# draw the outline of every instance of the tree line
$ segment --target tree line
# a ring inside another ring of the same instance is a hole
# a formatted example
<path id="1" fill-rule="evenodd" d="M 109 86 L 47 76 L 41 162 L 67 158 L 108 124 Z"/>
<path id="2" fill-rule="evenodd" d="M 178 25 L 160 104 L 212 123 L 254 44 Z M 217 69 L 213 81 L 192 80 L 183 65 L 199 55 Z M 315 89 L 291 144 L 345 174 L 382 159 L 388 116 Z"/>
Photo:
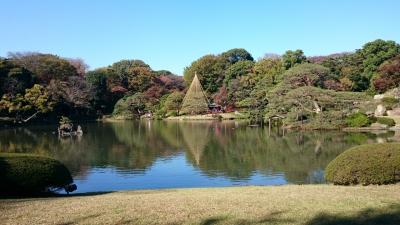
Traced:
<path id="1" fill-rule="evenodd" d="M 356 103 L 370 98 L 366 95 L 372 95 L 376 93 L 382 93 L 399 86 L 400 78 L 400 46 L 397 42 L 378 39 L 368 43 L 353 52 L 337 53 L 325 56 L 306 57 L 302 50 L 288 50 L 283 55 L 267 54 L 256 61 L 246 49 L 233 49 L 217 55 L 206 55 L 196 60 L 184 70 L 185 83 L 189 84 L 196 71 L 200 76 L 200 80 L 209 97 L 215 102 L 229 109 L 238 109 L 249 113 L 251 119 L 262 120 L 266 115 L 281 114 L 287 117 L 287 122 L 294 122 L 305 119 L 315 118 L 315 114 L 321 111 L 328 112 L 318 115 L 321 121 L 328 120 L 342 120 L 344 116 L 356 108 L 362 107 Z M 324 118 L 328 114 L 336 114 Z"/>
<path id="2" fill-rule="evenodd" d="M 57 120 L 62 114 L 77 119 L 93 119 L 102 115 L 111 114 L 117 101 L 136 95 L 140 95 L 143 102 L 143 108 L 150 110 L 157 105 L 162 97 L 175 91 L 182 91 L 184 87 L 183 79 L 166 70 L 158 71 L 152 70 L 149 65 L 140 60 L 122 60 L 106 67 L 88 71 L 88 67 L 82 59 L 69 59 L 50 54 L 34 53 L 12 53 L 6 58 L 0 58 L 0 117 L 8 118 L 18 122 L 26 122 L 34 118 L 39 119 Z M 130 105 L 129 110 L 136 106 Z"/>
<path id="3" fill-rule="evenodd" d="M 197 73 L 208 98 L 212 101 L 224 107 L 227 111 L 240 110 L 247 112 L 255 118 L 263 118 L 266 114 L 278 111 L 289 114 L 292 108 L 301 108 L 302 113 L 296 112 L 294 117 L 307 117 L 306 109 L 314 106 L 307 106 L 310 102 L 290 102 L 294 97 L 311 98 L 313 103 L 317 95 L 332 96 L 353 100 L 361 97 L 336 93 L 341 92 L 346 93 L 350 92 L 371 94 L 384 92 L 398 86 L 400 81 L 400 44 L 379 39 L 368 43 L 353 52 L 337 53 L 326 56 L 307 57 L 302 50 L 288 50 L 283 55 L 267 54 L 256 61 L 249 52 L 241 48 L 232 49 L 217 55 L 211 54 L 200 57 L 184 69 L 183 78 L 165 70 L 155 71 L 142 60 L 122 60 L 106 67 L 88 71 L 88 67 L 82 59 L 69 59 L 50 54 L 36 53 L 11 53 L 5 58 L 0 58 L 0 117 L 8 117 L 20 122 L 26 122 L 32 119 L 57 119 L 61 114 L 77 119 L 97 118 L 103 115 L 112 114 L 116 117 L 129 118 L 136 118 L 149 111 L 159 118 L 177 114 L 186 89 L 189 85 L 195 73 Z M 312 94 L 292 93 L 296 88 L 308 87 L 307 91 Z M 328 101 L 325 106 L 334 104 Z"/>

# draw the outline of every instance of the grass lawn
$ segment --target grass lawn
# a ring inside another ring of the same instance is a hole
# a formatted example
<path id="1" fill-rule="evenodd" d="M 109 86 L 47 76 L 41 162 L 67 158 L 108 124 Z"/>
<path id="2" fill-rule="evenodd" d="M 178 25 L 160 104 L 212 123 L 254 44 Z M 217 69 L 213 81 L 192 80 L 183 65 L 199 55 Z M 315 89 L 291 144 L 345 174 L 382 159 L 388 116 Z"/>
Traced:
<path id="1" fill-rule="evenodd" d="M 400 185 L 342 187 L 329 185 L 288 185 L 284 186 L 211 188 L 137 191 L 129 191 L 77 196 L 24 199 L 6 199 L 0 200 L 0 224 L 97 224 L 201 224 L 205 225 L 218 224 L 308 224 L 312 225 L 331 224 L 400 224 Z"/>

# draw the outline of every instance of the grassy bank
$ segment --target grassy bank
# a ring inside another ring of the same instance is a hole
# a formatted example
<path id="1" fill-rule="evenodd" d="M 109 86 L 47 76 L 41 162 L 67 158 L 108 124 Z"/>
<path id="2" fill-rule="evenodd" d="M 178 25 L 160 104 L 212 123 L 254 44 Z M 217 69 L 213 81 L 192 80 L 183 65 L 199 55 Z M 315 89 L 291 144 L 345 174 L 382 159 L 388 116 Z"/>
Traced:
<path id="1" fill-rule="evenodd" d="M 172 116 L 165 119 L 168 120 L 220 120 L 218 119 L 225 120 L 246 119 L 248 119 L 249 118 L 245 115 L 240 113 L 236 113 L 238 114 L 231 112 L 233 113 L 224 113 L 214 114 L 194 115 L 188 115 L 176 116 Z"/>
<path id="2" fill-rule="evenodd" d="M 312 225 L 325 224 L 400 224 L 400 185 L 346 187 L 326 185 L 306 185 L 302 186 L 288 185 L 287 186 L 265 187 L 244 187 L 162 190 L 117 192 L 85 196 L 79 196 L 33 199 L 10 199 L 0 200 L 0 220 L 2 224 L 209 224 L 308 224 Z"/>

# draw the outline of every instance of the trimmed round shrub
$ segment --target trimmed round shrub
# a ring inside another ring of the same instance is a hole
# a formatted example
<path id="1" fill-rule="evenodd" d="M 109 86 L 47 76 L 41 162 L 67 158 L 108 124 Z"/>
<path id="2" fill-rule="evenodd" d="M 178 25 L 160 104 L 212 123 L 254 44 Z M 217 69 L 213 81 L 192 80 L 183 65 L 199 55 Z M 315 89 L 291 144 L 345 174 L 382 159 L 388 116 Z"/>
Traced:
<path id="1" fill-rule="evenodd" d="M 396 123 L 393 119 L 384 117 L 377 117 L 376 122 L 382 124 L 386 125 L 390 127 L 395 126 L 396 124 Z"/>
<path id="2" fill-rule="evenodd" d="M 346 118 L 346 124 L 350 127 L 364 127 L 369 126 L 372 122 L 369 117 L 365 114 L 359 112 L 351 115 Z"/>
<path id="3" fill-rule="evenodd" d="M 327 165 L 325 172 L 325 177 L 328 182 L 339 185 L 351 185 L 360 184 L 364 185 L 375 184 L 390 184 L 400 182 L 400 143 L 383 143 L 381 144 L 373 144 L 356 146 L 347 150 L 338 156 Z"/>
<path id="4" fill-rule="evenodd" d="M 0 193 L 26 194 L 41 193 L 50 191 L 54 189 L 59 189 L 64 188 L 72 183 L 73 181 L 72 177 L 68 169 L 60 162 L 54 159 L 35 155 L 23 154 L 12 154 L 2 153 L 0 156 Z"/>

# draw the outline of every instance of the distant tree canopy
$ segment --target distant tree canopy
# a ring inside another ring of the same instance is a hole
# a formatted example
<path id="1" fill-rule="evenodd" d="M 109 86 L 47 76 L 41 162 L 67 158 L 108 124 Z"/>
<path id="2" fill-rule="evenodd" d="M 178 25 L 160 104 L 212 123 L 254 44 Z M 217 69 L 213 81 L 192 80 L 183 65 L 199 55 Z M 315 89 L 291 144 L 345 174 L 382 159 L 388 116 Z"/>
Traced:
<path id="1" fill-rule="evenodd" d="M 37 53 L 11 53 L 8 58 L 0 58 L 0 93 L 1 99 L 0 116 L 15 117 L 15 121 L 27 121 L 24 117 L 29 116 L 29 120 L 42 115 L 56 119 L 62 115 L 70 116 L 77 118 L 94 118 L 103 114 L 108 114 L 114 111 L 114 106 L 119 99 L 133 95 L 137 97 L 129 99 L 128 104 L 138 103 L 138 99 L 143 100 L 144 107 L 142 111 L 141 105 L 125 107 L 129 110 L 134 110 L 135 114 L 144 113 L 145 109 L 151 111 L 160 108 L 160 99 L 168 94 L 181 91 L 185 88 L 183 79 L 166 70 L 154 71 L 147 64 L 140 60 L 122 60 L 107 67 L 89 71 L 86 63 L 81 59 L 62 58 L 56 55 Z M 37 98 L 44 102 L 48 102 L 47 107 L 44 105 L 40 106 L 32 100 L 32 93 L 36 93 Z M 30 114 L 35 114 L 31 118 Z"/>
<path id="2" fill-rule="evenodd" d="M 236 48 L 227 51 L 221 54 L 221 57 L 228 61 L 229 63 L 234 64 L 240 61 L 252 61 L 254 60 L 250 53 L 245 50 L 245 49 L 240 48 Z"/>
<path id="3" fill-rule="evenodd" d="M 230 81 L 239 77 L 247 75 L 252 72 L 253 72 L 254 64 L 254 62 L 252 61 L 246 60 L 244 61 L 239 61 L 236 63 L 231 65 L 226 69 L 224 79 L 224 84 L 227 85 L 228 85 Z"/>
<path id="4" fill-rule="evenodd" d="M 98 105 L 96 108 L 107 113 L 114 110 L 114 114 L 120 111 L 113 109 L 114 105 L 120 99 L 127 96 L 138 94 L 136 98 L 144 99 L 146 103 L 144 108 L 139 113 L 144 113 L 145 109 L 151 111 L 157 110 L 163 107 L 159 105 L 163 103 L 159 100 L 164 96 L 175 91 L 180 91 L 184 89 L 183 79 L 165 70 L 157 71 L 153 71 L 150 66 L 140 60 L 121 60 L 108 67 L 90 71 L 86 75 L 86 80 L 90 82 L 93 85 L 96 92 L 94 99 Z M 137 118 L 137 110 L 132 114 L 128 114 Z M 131 108 L 123 108 L 126 109 L 133 109 Z"/>
<path id="5" fill-rule="evenodd" d="M 118 99 L 118 95 L 113 94 L 110 89 L 108 85 L 108 77 L 110 73 L 108 68 L 100 68 L 86 73 L 85 78 L 86 82 L 91 85 L 93 92 L 94 90 L 93 101 L 94 109 L 97 111 L 102 111 L 108 113 L 113 111 L 114 104 Z"/>
<path id="6" fill-rule="evenodd" d="M 254 68 L 254 72 L 259 76 L 263 77 L 263 79 L 266 83 L 264 84 L 268 85 L 271 85 L 276 84 L 281 81 L 283 72 L 284 72 L 283 65 L 282 61 L 278 58 L 263 58 L 261 59 L 255 63 Z"/>
<path id="7" fill-rule="evenodd" d="M 31 87 L 33 83 L 33 77 L 31 72 L 23 67 L 18 65 L 7 59 L 0 59 L 0 96 L 6 93 L 11 95 L 15 95 L 23 92 L 27 88 Z"/>
<path id="8" fill-rule="evenodd" d="M 120 86 L 128 90 L 138 91 L 142 91 L 148 88 L 151 83 L 154 74 L 151 69 L 149 65 L 145 64 L 142 60 L 122 60 L 115 63 L 110 66 L 111 71 L 112 71 L 109 75 L 109 81 L 111 86 Z"/>
<path id="9" fill-rule="evenodd" d="M 187 86 L 192 82 L 195 73 L 197 73 L 200 81 L 203 86 L 204 90 L 209 93 L 213 93 L 217 91 L 219 86 L 221 86 L 224 79 L 224 71 L 227 66 L 227 63 L 222 57 L 213 55 L 206 55 L 193 62 L 190 66 L 184 69 L 184 79 Z"/>
<path id="10" fill-rule="evenodd" d="M 52 98 L 60 105 L 62 104 L 67 106 L 67 108 L 72 108 L 79 109 L 77 108 L 86 109 L 90 109 L 92 103 L 94 99 L 94 92 L 90 83 L 86 82 L 84 78 L 76 76 L 74 77 L 69 77 L 66 81 L 52 80 L 48 86 L 48 89 L 51 94 Z"/>
<path id="11" fill-rule="evenodd" d="M 332 104 L 339 104 L 342 97 L 348 101 L 366 99 L 365 94 L 348 92 L 383 93 L 400 85 L 400 46 L 397 42 L 378 39 L 368 43 L 353 52 L 335 53 L 325 56 L 306 57 L 302 50 L 288 50 L 281 56 L 269 53 L 256 61 L 246 49 L 236 48 L 217 54 L 209 54 L 196 59 L 184 69 L 182 78 L 166 70 L 156 71 L 140 59 L 121 60 L 105 67 L 89 71 L 86 63 L 80 58 L 63 58 L 56 55 L 39 53 L 12 53 L 6 58 L 0 58 L 0 117 L 13 117 L 17 120 L 25 120 L 34 114 L 39 118 L 54 119 L 64 115 L 79 118 L 95 118 L 105 114 L 113 113 L 117 116 L 136 118 L 150 111 L 160 118 L 169 115 L 175 115 L 179 113 L 183 98 L 196 73 L 203 88 L 208 101 L 219 104 L 228 111 L 241 110 L 255 121 L 261 121 L 264 116 L 273 113 L 275 107 L 289 117 L 294 115 L 301 119 L 306 117 L 315 121 L 325 121 L 343 120 L 343 115 Z M 322 113 L 315 117 L 313 113 L 304 113 L 304 110 L 312 108 L 314 104 L 320 105 Z M 319 93 L 329 103 L 317 102 Z M 304 98 L 295 102 L 287 98 Z M 337 98 L 333 102 L 328 100 L 329 96 Z M 284 104 L 293 108 L 284 110 Z M 206 107 L 203 101 L 202 105 L 205 112 Z M 345 106 L 349 108 L 351 104 L 347 102 Z M 330 109 L 325 112 L 322 108 Z"/>
<path id="12" fill-rule="evenodd" d="M 204 89 L 208 94 L 212 94 L 218 91 L 222 84 L 231 79 L 228 77 L 234 78 L 242 67 L 250 63 L 253 64 L 253 56 L 244 49 L 240 49 L 238 48 L 229 50 L 219 55 L 206 55 L 193 62 L 190 66 L 184 69 L 184 78 L 186 85 L 190 84 L 193 78 L 195 73 L 197 72 L 201 83 Z M 238 63 L 242 66 L 234 66 L 234 65 Z M 230 72 L 226 71 L 230 67 Z"/>
<path id="13" fill-rule="evenodd" d="M 336 53 L 325 56 L 311 57 L 307 58 L 302 50 L 287 50 L 284 55 L 268 54 L 263 58 L 255 61 L 248 52 L 242 49 L 233 49 L 218 55 L 206 55 L 194 61 L 189 67 L 185 68 L 184 77 L 186 84 L 190 83 L 196 71 L 199 76 L 200 80 L 210 99 L 228 109 L 237 109 L 247 111 L 254 115 L 264 115 L 271 110 L 268 106 L 278 96 L 283 96 L 295 89 L 306 87 L 312 87 L 337 91 L 369 92 L 369 94 L 377 92 L 384 92 L 399 85 L 399 71 L 398 64 L 400 52 L 398 44 L 392 41 L 385 41 L 379 39 L 365 44 L 362 48 L 353 52 Z M 325 120 L 329 121 L 328 117 L 318 116 L 321 121 Z M 339 116 L 338 113 L 330 117 Z"/>
<path id="14" fill-rule="evenodd" d="M 16 64 L 21 66 L 32 72 L 36 79 L 38 83 L 44 84 L 48 84 L 52 79 L 62 80 L 66 80 L 69 76 L 78 76 L 77 69 L 67 60 L 59 57 L 55 55 L 38 53 L 10 53 L 10 60 Z"/>
<path id="15" fill-rule="evenodd" d="M 324 88 L 324 81 L 330 80 L 330 73 L 329 69 L 320 65 L 315 64 L 305 63 L 306 64 L 301 64 L 294 67 L 288 70 L 283 74 L 283 78 L 286 85 L 287 85 L 291 88 L 295 88 L 305 86 L 312 86 Z"/>
<path id="16" fill-rule="evenodd" d="M 85 63 L 83 59 L 79 58 L 70 58 L 66 60 L 73 66 L 74 66 L 76 70 L 78 75 L 82 77 L 84 77 L 89 68 L 89 66 Z"/>
<path id="17" fill-rule="evenodd" d="M 299 64 L 303 63 L 307 61 L 307 59 L 302 50 L 298 50 L 292 51 L 293 50 L 289 50 L 285 52 L 285 53 L 282 57 L 282 62 L 285 69 L 288 69 L 298 64 Z"/>
<path id="18" fill-rule="evenodd" d="M 370 78 L 372 77 L 374 73 L 381 64 L 385 61 L 394 57 L 400 53 L 400 45 L 393 41 L 386 41 L 379 39 L 368 43 L 363 46 L 363 48 L 357 51 L 357 54 L 360 54 L 363 59 L 363 64 L 365 75 Z"/>

